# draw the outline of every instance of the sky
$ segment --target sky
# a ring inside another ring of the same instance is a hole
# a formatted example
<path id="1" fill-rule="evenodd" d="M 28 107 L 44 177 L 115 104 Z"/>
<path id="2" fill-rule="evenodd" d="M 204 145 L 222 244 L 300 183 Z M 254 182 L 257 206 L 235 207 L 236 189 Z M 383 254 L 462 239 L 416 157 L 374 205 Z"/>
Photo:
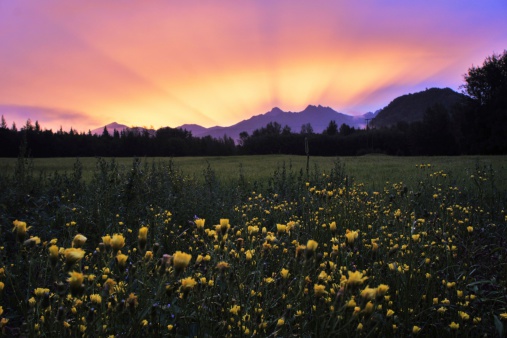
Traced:
<path id="1" fill-rule="evenodd" d="M 358 115 L 383 108 L 396 97 L 434 87 L 449 87 L 457 91 L 464 82 L 463 76 L 471 66 L 480 66 L 488 55 L 502 53 L 507 47 L 507 0 L 422 0 L 346 1 L 260 0 L 252 1 L 198 0 L 177 1 L 167 0 L 0 0 L 0 111 L 9 126 L 14 122 L 21 128 L 28 119 L 39 122 L 43 129 L 88 131 L 115 121 L 128 126 L 175 127 L 185 124 L 198 124 L 205 127 L 228 126 L 278 107 L 285 111 L 302 111 L 308 104 L 328 106 L 345 114 Z"/>

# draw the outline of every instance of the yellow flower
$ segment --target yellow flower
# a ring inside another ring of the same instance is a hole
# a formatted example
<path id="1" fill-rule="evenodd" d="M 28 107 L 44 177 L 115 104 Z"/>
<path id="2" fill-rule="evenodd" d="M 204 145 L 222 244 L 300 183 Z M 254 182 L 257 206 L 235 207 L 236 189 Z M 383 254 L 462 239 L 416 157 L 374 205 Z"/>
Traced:
<path id="1" fill-rule="evenodd" d="M 34 291 L 35 296 L 39 297 L 44 295 L 50 292 L 51 291 L 47 288 L 36 288 Z"/>
<path id="2" fill-rule="evenodd" d="M 412 329 L 413 334 L 416 334 L 420 332 L 421 330 L 421 328 L 415 325 L 414 325 Z"/>
<path id="3" fill-rule="evenodd" d="M 106 247 L 110 247 L 111 245 L 111 236 L 109 235 L 105 235 L 107 236 L 103 236 L 102 239 L 103 242 Z"/>
<path id="4" fill-rule="evenodd" d="M 176 252 L 173 256 L 173 265 L 177 273 L 178 273 L 184 270 L 189 264 L 192 257 L 192 255 L 180 251 L 176 251 Z"/>
<path id="5" fill-rule="evenodd" d="M 223 271 L 229 268 L 230 267 L 229 263 L 225 262 L 226 261 L 222 261 L 218 263 L 217 263 L 216 267 L 219 271 Z"/>
<path id="6" fill-rule="evenodd" d="M 198 230 L 199 229 L 203 229 L 205 224 L 205 219 L 196 219 L 194 222 Z"/>
<path id="7" fill-rule="evenodd" d="M 192 277 L 187 277 L 187 278 L 180 280 L 181 284 L 181 289 L 183 292 L 187 292 L 191 290 L 197 283 Z"/>
<path id="8" fill-rule="evenodd" d="M 77 248 L 81 248 L 85 243 L 87 239 L 84 235 L 80 234 L 77 234 L 74 238 L 72 242 L 72 247 Z"/>
<path id="9" fill-rule="evenodd" d="M 389 309 L 386 314 L 386 317 L 390 317 L 394 315 L 395 312 L 391 309 Z"/>
<path id="10" fill-rule="evenodd" d="M 459 316 L 464 320 L 469 320 L 470 318 L 470 317 L 466 312 L 462 311 L 458 311 Z"/>
<path id="11" fill-rule="evenodd" d="M 90 300 L 92 303 L 101 304 L 102 300 L 102 297 L 98 294 L 91 294 L 90 296 Z"/>
<path id="12" fill-rule="evenodd" d="M 283 318 L 279 318 L 281 319 L 278 319 L 277 323 L 277 327 L 282 326 L 283 326 L 285 322 Z"/>
<path id="13" fill-rule="evenodd" d="M 287 228 L 287 226 L 283 224 L 277 224 L 277 232 L 280 234 L 285 233 Z"/>
<path id="14" fill-rule="evenodd" d="M 347 280 L 347 286 L 355 286 L 360 285 L 369 277 L 363 277 L 363 273 L 362 273 L 358 271 L 354 272 L 348 271 L 348 274 L 349 276 Z"/>
<path id="15" fill-rule="evenodd" d="M 130 293 L 126 301 L 127 306 L 130 308 L 135 308 L 139 305 L 138 300 L 138 296 L 134 293 Z"/>
<path id="16" fill-rule="evenodd" d="M 356 329 L 357 331 L 361 331 L 363 328 L 363 324 L 361 323 L 359 323 Z"/>
<path id="17" fill-rule="evenodd" d="M 238 305 L 233 305 L 229 310 L 229 312 L 235 315 L 238 315 L 239 310 L 240 312 L 241 307 Z"/>
<path id="18" fill-rule="evenodd" d="M 332 233 L 336 232 L 337 226 L 335 221 L 334 221 L 329 224 L 329 225 L 331 232 L 334 232 Z"/>
<path id="19" fill-rule="evenodd" d="M 503 319 L 507 319 L 507 312 L 499 314 L 500 318 Z"/>
<path id="20" fill-rule="evenodd" d="M 368 301 L 368 302 L 365 306 L 364 311 L 367 315 L 368 314 L 372 312 L 373 312 L 374 308 L 374 304 L 370 301 Z"/>
<path id="21" fill-rule="evenodd" d="M 168 330 L 171 331 L 172 331 L 173 327 L 173 325 L 169 324 L 167 327 Z"/>
<path id="22" fill-rule="evenodd" d="M 467 229 L 468 232 L 471 233 L 475 230 L 474 229 L 472 226 L 468 226 Z"/>
<path id="23" fill-rule="evenodd" d="M 287 279 L 289 275 L 289 270 L 284 268 L 283 267 L 281 271 L 280 272 L 280 276 L 281 274 L 282 278 Z"/>
<path id="24" fill-rule="evenodd" d="M 138 237 L 139 243 L 139 247 L 143 249 L 146 245 L 147 240 L 148 228 L 149 227 L 144 226 L 139 229 Z"/>
<path id="25" fill-rule="evenodd" d="M 2 282 L 0 282 L 0 293 L 4 291 L 3 290 L 5 286 L 6 285 Z"/>
<path id="26" fill-rule="evenodd" d="M 441 308 L 437 309 L 437 312 L 441 314 L 445 313 L 447 310 L 447 308 L 443 307 L 439 307 Z"/>
<path id="27" fill-rule="evenodd" d="M 449 324 L 449 327 L 452 329 L 450 330 L 455 330 L 459 329 L 459 324 L 454 322 L 451 322 L 451 324 Z"/>
<path id="28" fill-rule="evenodd" d="M 18 241 L 23 242 L 25 237 L 26 237 L 26 233 L 29 229 L 27 226 L 26 222 L 18 221 L 20 220 L 15 220 L 14 222 L 13 220 L 14 229 L 13 227 L 13 232 L 16 232 L 16 236 L 18 240 Z"/>
<path id="29" fill-rule="evenodd" d="M 74 295 L 79 294 L 82 290 L 83 288 L 82 284 L 83 286 L 84 277 L 82 273 L 74 271 L 73 271 L 69 273 L 70 277 L 67 281 L 69 282 L 70 287 L 72 295 Z"/>
<path id="30" fill-rule="evenodd" d="M 253 256 L 251 251 L 249 250 L 248 249 L 245 253 L 246 260 L 248 261 L 252 260 Z"/>
<path id="31" fill-rule="evenodd" d="M 71 265 L 81 260 L 84 256 L 85 252 L 83 249 L 77 248 L 66 248 L 64 252 L 65 259 L 67 264 Z"/>
<path id="32" fill-rule="evenodd" d="M 153 257 L 153 252 L 151 251 L 146 251 L 144 258 L 147 261 L 151 260 Z"/>
<path id="33" fill-rule="evenodd" d="M 51 245 L 48 250 L 49 251 L 50 259 L 52 263 L 56 263 L 57 259 L 58 261 L 59 253 L 59 247 L 56 245 Z"/>
<path id="34" fill-rule="evenodd" d="M 377 288 L 371 288 L 367 286 L 364 290 L 361 291 L 361 297 L 365 298 L 370 300 L 376 298 L 377 292 Z"/>
<path id="35" fill-rule="evenodd" d="M 220 219 L 220 223 L 218 229 L 222 232 L 220 233 L 225 234 L 228 230 L 230 228 L 229 219 Z"/>
<path id="36" fill-rule="evenodd" d="M 125 240 L 122 234 L 114 234 L 111 239 L 110 242 L 111 247 L 116 251 L 121 249 L 123 248 L 125 244 Z"/>
<path id="37" fill-rule="evenodd" d="M 315 284 L 314 285 L 314 294 L 316 297 L 320 297 L 326 294 L 327 294 L 325 285 Z"/>
<path id="38" fill-rule="evenodd" d="M 345 234 L 347 241 L 348 244 L 353 244 L 355 240 L 356 239 L 357 239 L 359 234 L 358 231 L 351 231 L 347 229 Z"/>
<path id="39" fill-rule="evenodd" d="M 381 296 L 385 295 L 385 293 L 389 290 L 389 286 L 384 284 L 380 284 L 377 288 L 377 296 Z"/>
<path id="40" fill-rule="evenodd" d="M 116 260 L 119 266 L 124 267 L 125 267 L 127 262 L 128 257 L 129 256 L 121 253 L 121 252 L 116 256 Z"/>
<path id="41" fill-rule="evenodd" d="M 319 243 L 314 240 L 310 240 L 307 242 L 306 249 L 309 251 L 313 252 L 317 249 L 318 245 L 318 244 Z"/>

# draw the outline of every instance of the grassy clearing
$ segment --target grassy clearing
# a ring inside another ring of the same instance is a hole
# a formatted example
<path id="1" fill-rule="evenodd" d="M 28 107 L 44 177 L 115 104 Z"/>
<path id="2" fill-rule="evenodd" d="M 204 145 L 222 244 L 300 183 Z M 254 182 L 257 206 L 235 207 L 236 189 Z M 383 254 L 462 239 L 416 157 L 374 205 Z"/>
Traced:
<path id="1" fill-rule="evenodd" d="M 241 158 L 185 158 L 172 161 L 90 160 L 94 164 L 85 180 L 86 160 L 81 167 L 72 165 L 65 174 L 38 175 L 36 162 L 22 161 L 0 175 L 0 331 L 4 336 L 205 337 L 274 336 L 295 337 L 388 337 L 392 336 L 447 337 L 505 336 L 507 315 L 507 195 L 498 182 L 505 182 L 504 157 L 458 158 L 395 158 L 371 156 L 312 166 L 307 177 L 304 158 L 266 156 Z M 369 186 L 358 178 L 370 174 Z M 247 166 L 264 169 L 247 171 Z M 237 169 L 242 162 L 244 175 Z"/>
<path id="2" fill-rule="evenodd" d="M 417 178 L 414 174 L 414 166 L 428 163 L 448 173 L 454 173 L 457 179 L 473 171 L 478 167 L 485 168 L 494 168 L 498 174 L 496 182 L 500 189 L 507 189 L 507 183 L 507 156 L 470 156 L 448 157 L 397 157 L 378 155 L 369 155 L 358 157 L 339 157 L 340 162 L 344 165 L 348 175 L 361 182 L 371 189 L 381 189 L 386 182 L 398 182 L 402 181 L 410 185 L 417 183 Z M 240 169 L 249 181 L 266 182 L 275 170 L 285 164 L 288 170 L 291 166 L 293 171 L 306 173 L 306 156 L 278 155 L 260 155 L 258 156 L 201 157 L 163 158 L 140 158 L 142 164 L 165 163 L 171 160 L 184 174 L 200 179 L 209 166 L 214 170 L 218 178 L 223 180 L 236 179 L 240 176 Z M 33 169 L 35 173 L 44 172 L 48 174 L 56 172 L 72 172 L 76 159 L 71 158 L 51 158 L 47 159 L 33 159 Z M 330 157 L 310 157 L 310 169 L 329 173 L 334 166 L 336 158 Z M 80 158 L 83 170 L 83 179 L 88 182 L 91 180 L 93 171 L 97 169 L 97 158 Z M 0 163 L 0 169 L 5 173 L 12 173 L 16 165 L 16 159 L 1 158 Z M 123 169 L 132 167 L 133 158 L 116 158 L 117 165 Z M 112 160 L 105 157 L 106 162 Z"/>

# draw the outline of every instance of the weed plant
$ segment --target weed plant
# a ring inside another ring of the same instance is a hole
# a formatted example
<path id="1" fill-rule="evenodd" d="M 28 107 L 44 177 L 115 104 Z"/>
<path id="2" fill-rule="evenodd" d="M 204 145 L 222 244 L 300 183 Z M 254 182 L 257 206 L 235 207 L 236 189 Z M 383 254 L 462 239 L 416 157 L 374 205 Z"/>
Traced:
<path id="1" fill-rule="evenodd" d="M 507 317 L 506 281 L 507 269 L 506 192 L 497 189 L 495 168 L 478 165 L 464 174 L 455 175 L 427 163 L 417 165 L 410 174 L 413 185 L 387 181 L 381 189 L 373 190 L 351 178 L 340 161 L 327 174 L 315 165 L 309 172 L 294 170 L 290 162 L 281 164 L 266 182 L 250 181 L 240 166 L 236 178 L 221 180 L 209 162 L 200 175 L 187 176 L 171 162 L 143 162 L 135 158 L 129 167 L 112 160 L 98 159 L 91 179 L 84 182 L 82 164 L 77 159 L 72 172 L 34 174 L 29 158 L 20 155 L 14 175 L 0 174 L 0 293 L 0 333 L 6 336 L 117 337 L 239 337 L 243 336 L 346 337 L 434 336 L 453 337 L 504 336 Z"/>

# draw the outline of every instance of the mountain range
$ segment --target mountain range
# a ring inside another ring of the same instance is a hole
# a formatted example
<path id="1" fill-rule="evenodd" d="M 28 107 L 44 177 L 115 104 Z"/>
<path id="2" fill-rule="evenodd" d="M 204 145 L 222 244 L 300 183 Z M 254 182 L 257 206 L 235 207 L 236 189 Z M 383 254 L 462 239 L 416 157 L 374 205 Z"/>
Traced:
<path id="1" fill-rule="evenodd" d="M 334 120 L 338 126 L 345 124 L 357 128 L 362 128 L 366 125 L 365 119 L 372 119 L 376 113 L 369 113 L 358 116 L 353 116 L 337 112 L 329 107 L 309 105 L 302 112 L 286 112 L 277 107 L 264 114 L 257 115 L 228 127 L 216 126 L 208 128 L 195 124 L 185 124 L 177 127 L 191 132 L 193 136 L 198 137 L 210 136 L 214 138 L 220 138 L 226 135 L 237 141 L 241 132 L 246 132 L 250 134 L 255 130 L 265 126 L 271 122 L 278 122 L 282 127 L 289 126 L 293 132 L 299 132 L 302 125 L 310 123 L 315 133 L 322 133 L 327 127 L 330 121 Z M 105 127 L 112 136 L 114 130 L 120 132 L 126 130 L 133 130 L 136 132 L 142 132 L 146 129 L 149 134 L 154 134 L 156 130 L 137 127 L 131 128 L 125 125 L 114 122 L 103 127 L 98 128 L 91 131 L 92 134 L 102 134 Z"/>
<path id="2" fill-rule="evenodd" d="M 338 112 L 329 107 L 310 105 L 300 112 L 286 112 L 277 107 L 263 114 L 256 115 L 228 127 L 216 126 L 208 128 L 195 124 L 185 124 L 177 127 L 191 132 L 193 136 L 198 137 L 210 136 L 214 138 L 221 138 L 226 135 L 237 141 L 241 132 L 246 132 L 251 135 L 254 130 L 264 127 L 271 122 L 278 122 L 282 127 L 289 126 L 293 132 L 300 132 L 302 125 L 310 123 L 315 133 L 322 133 L 333 119 L 339 127 L 344 123 L 355 128 L 364 128 L 367 120 L 371 120 L 371 125 L 379 127 L 393 125 L 401 121 L 409 123 L 422 120 L 425 111 L 430 107 L 436 104 L 440 104 L 447 108 L 449 108 L 466 97 L 448 88 L 432 88 L 421 92 L 401 96 L 395 99 L 384 108 L 376 111 L 357 116 L 352 116 Z M 137 133 L 148 132 L 152 137 L 157 132 L 153 129 L 147 129 L 140 127 L 130 127 L 114 122 L 105 126 L 92 130 L 92 134 L 102 134 L 105 127 L 112 136 L 114 130 L 121 132 L 125 130 L 132 130 Z"/>

